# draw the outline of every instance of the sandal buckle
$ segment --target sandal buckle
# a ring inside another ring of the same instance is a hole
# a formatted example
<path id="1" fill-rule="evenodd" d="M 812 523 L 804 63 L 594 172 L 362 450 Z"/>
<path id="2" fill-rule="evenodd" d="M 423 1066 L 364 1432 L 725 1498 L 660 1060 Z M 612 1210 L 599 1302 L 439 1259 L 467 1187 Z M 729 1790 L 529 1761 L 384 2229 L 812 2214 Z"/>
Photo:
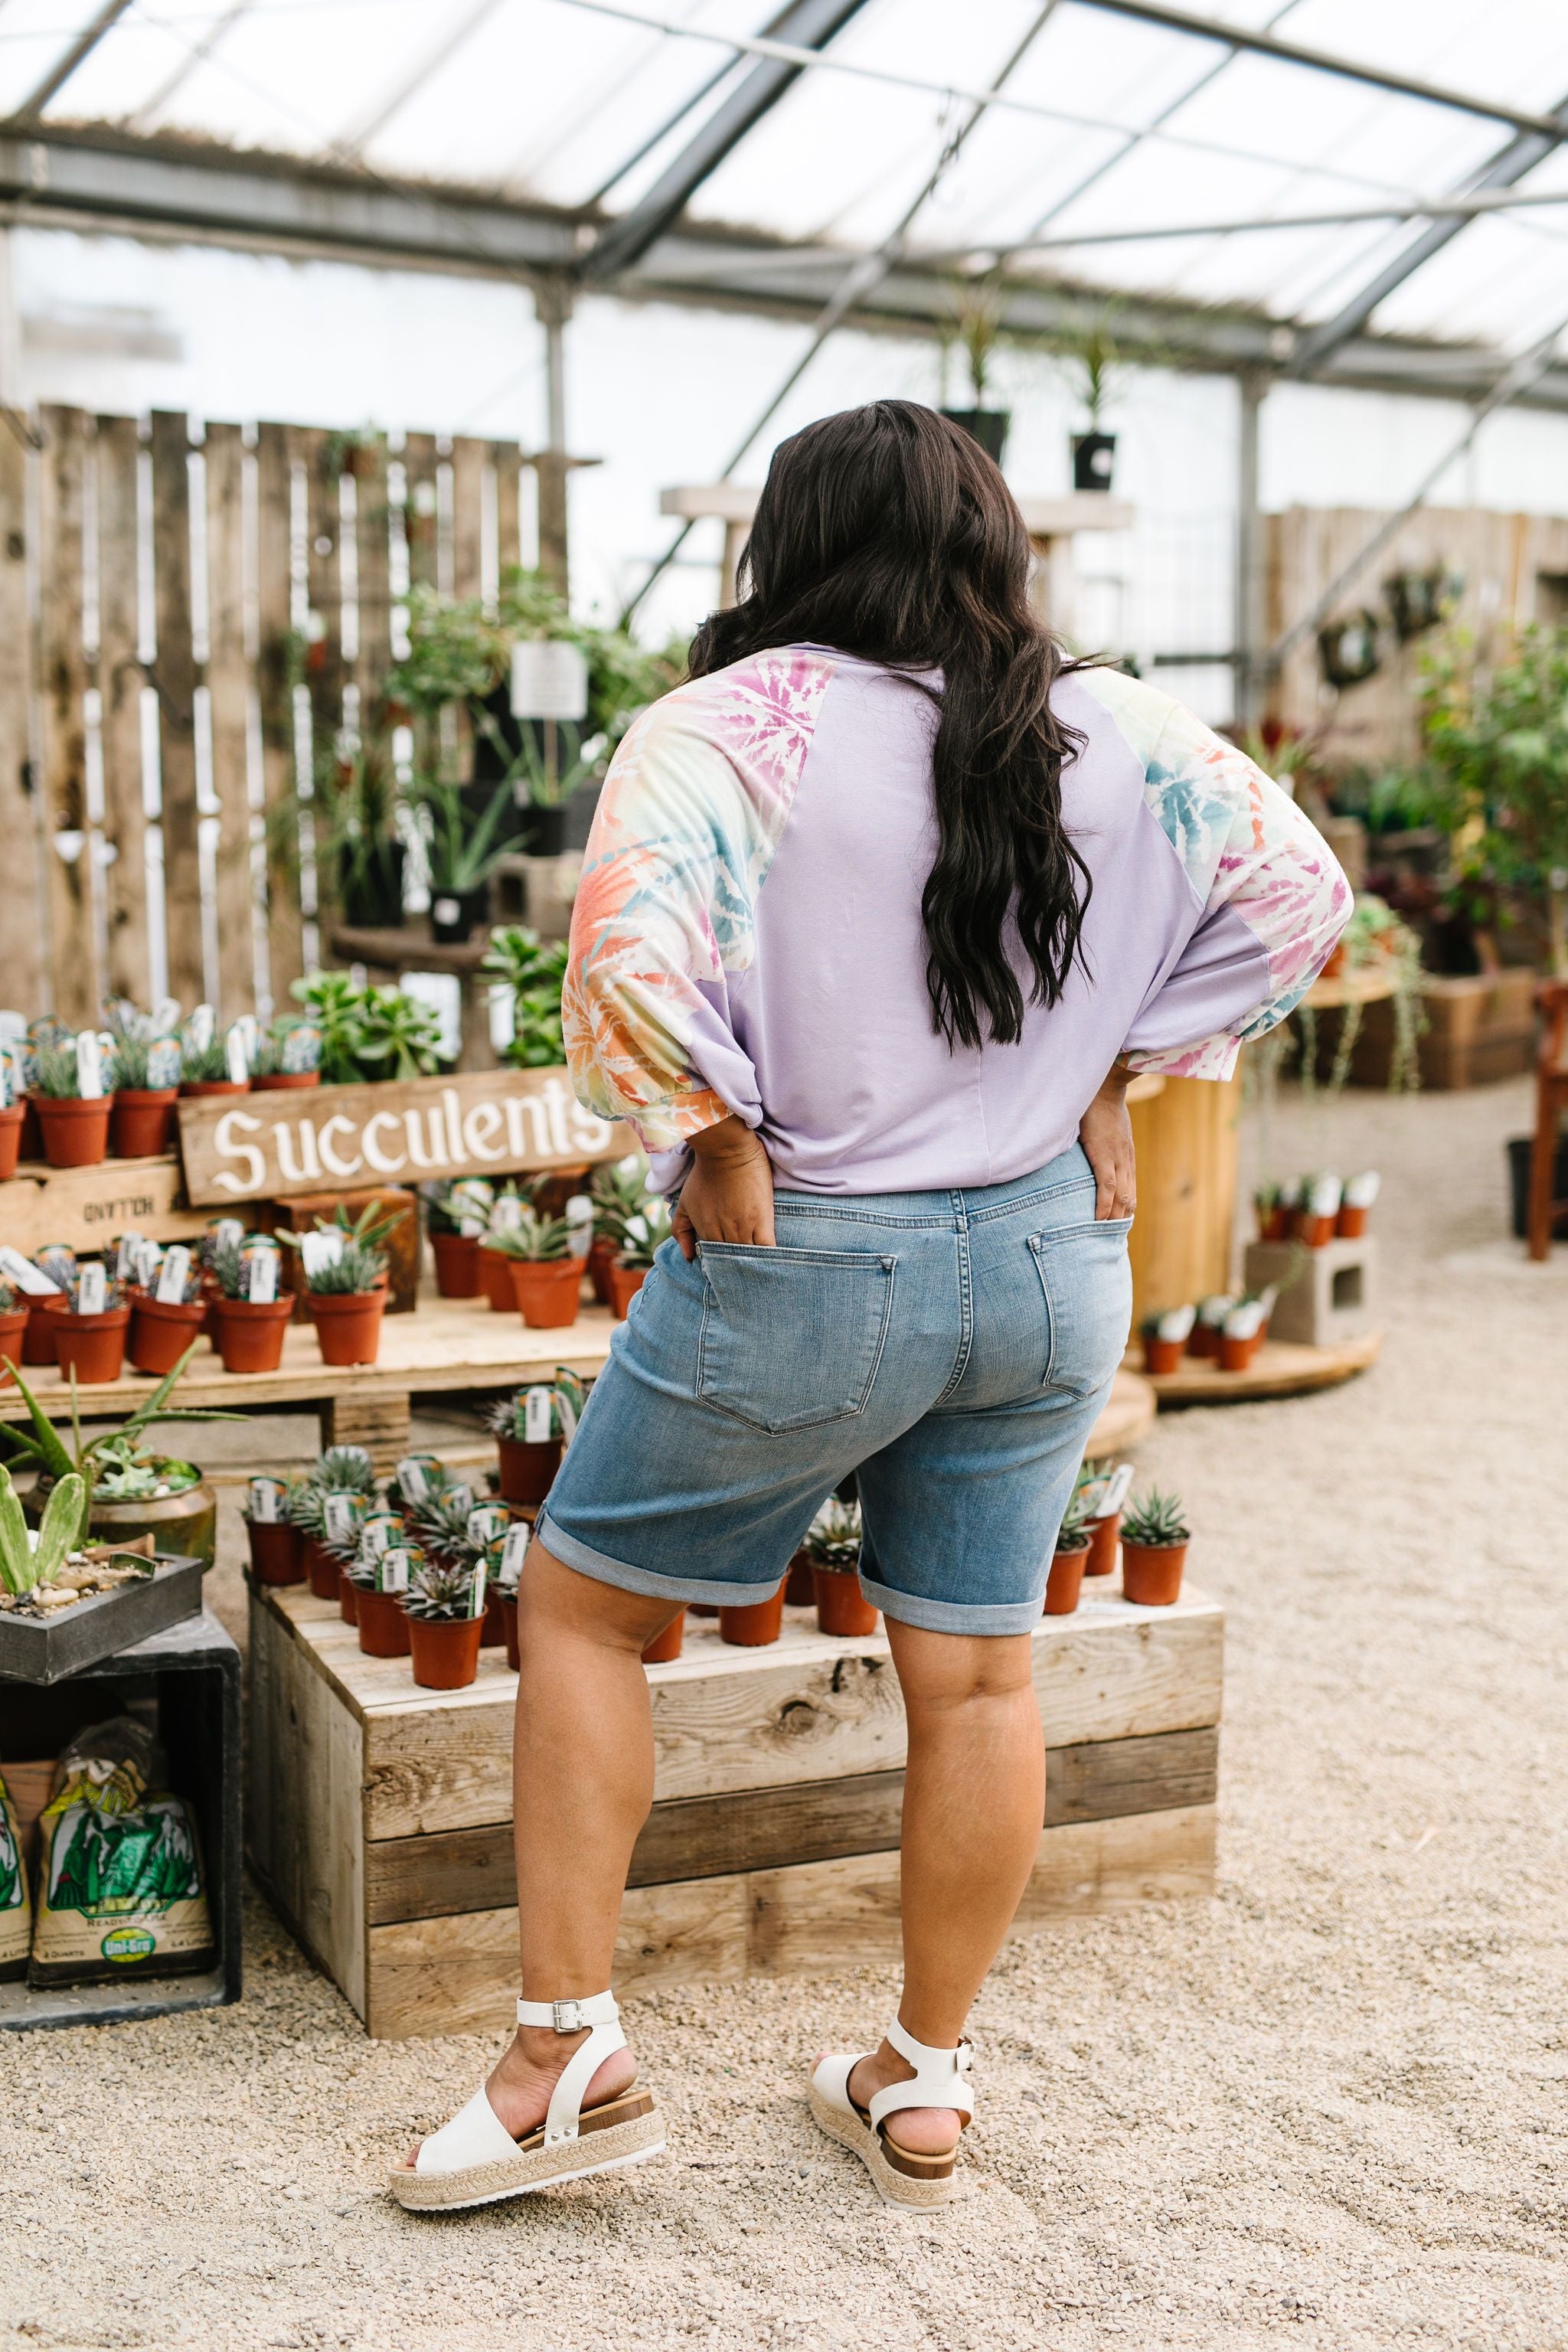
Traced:
<path id="1" fill-rule="evenodd" d="M 553 2017 L 553 2032 L 558 2035 L 572 2034 L 583 2031 L 585 2023 L 581 2012 L 583 2005 L 579 1999 L 557 2000 L 552 2003 Z"/>

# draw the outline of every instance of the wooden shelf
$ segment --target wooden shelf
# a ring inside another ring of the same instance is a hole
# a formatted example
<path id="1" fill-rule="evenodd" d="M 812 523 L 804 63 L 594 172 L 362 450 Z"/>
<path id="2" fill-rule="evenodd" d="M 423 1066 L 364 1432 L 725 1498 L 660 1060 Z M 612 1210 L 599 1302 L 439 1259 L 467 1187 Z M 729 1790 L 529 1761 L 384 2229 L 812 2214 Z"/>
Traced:
<path id="1" fill-rule="evenodd" d="M 1394 967 L 1388 963 L 1373 967 L 1362 967 L 1315 982 L 1300 1003 L 1313 1011 L 1343 1009 L 1353 1004 L 1364 1004 L 1391 999 L 1396 992 L 1396 975 Z"/>
<path id="2" fill-rule="evenodd" d="M 1142 1374 L 1141 1350 L 1130 1354 L 1128 1362 L 1140 1364 L 1140 1373 L 1156 1396 L 1160 1409 L 1202 1404 L 1237 1403 L 1296 1396 L 1340 1384 L 1369 1368 L 1380 1352 L 1382 1333 L 1377 1330 L 1341 1343 L 1318 1347 L 1271 1340 L 1266 1341 L 1249 1370 L 1241 1373 L 1223 1371 L 1213 1359 L 1184 1357 L 1177 1372 L 1164 1375 Z"/>

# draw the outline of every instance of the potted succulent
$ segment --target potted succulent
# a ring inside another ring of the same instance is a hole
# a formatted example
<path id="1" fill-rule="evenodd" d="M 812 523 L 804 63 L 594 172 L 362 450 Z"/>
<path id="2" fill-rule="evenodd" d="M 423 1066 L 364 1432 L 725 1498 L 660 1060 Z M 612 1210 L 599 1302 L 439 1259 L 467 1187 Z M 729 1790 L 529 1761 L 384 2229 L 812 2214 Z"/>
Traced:
<path id="1" fill-rule="evenodd" d="M 286 1508 L 300 1533 L 301 1557 L 314 1596 L 328 1601 L 338 1599 L 342 1552 L 357 1550 L 358 1528 L 367 1515 L 375 1483 L 369 1454 L 360 1446 L 329 1447 L 289 1494 Z M 353 1507 L 345 1515 L 336 1508 L 336 1498 L 346 1498 Z"/>
<path id="2" fill-rule="evenodd" d="M 216 1343 L 226 1370 L 239 1373 L 270 1372 L 280 1365 L 286 1330 L 293 1312 L 293 1295 L 280 1289 L 277 1250 L 254 1246 L 262 1237 L 248 1237 L 245 1244 L 224 1238 L 211 1253 L 210 1269 L 215 1293 L 212 1300 Z"/>
<path id="3" fill-rule="evenodd" d="M 566 1367 L 557 1367 L 552 1383 L 526 1386 L 491 1409 L 489 1420 L 498 1444 L 500 1495 L 506 1502 L 531 1505 L 545 1499 L 565 1448 L 574 1435 L 586 1400 L 583 1381 Z"/>
<path id="4" fill-rule="evenodd" d="M 239 1095 L 249 1091 L 248 1062 L 242 1037 L 218 1033 L 192 1018 L 182 1034 L 180 1094 L 188 1097 Z M 237 1077 L 235 1072 L 243 1068 L 245 1075 Z"/>
<path id="5" fill-rule="evenodd" d="M 1214 1359 L 1219 1356 L 1221 1336 L 1226 1318 L 1236 1302 L 1229 1294 L 1210 1294 L 1197 1303 L 1193 1325 L 1186 1342 L 1186 1353 L 1196 1359 Z"/>
<path id="6" fill-rule="evenodd" d="M 1333 1236 L 1342 1197 L 1342 1186 L 1339 1176 L 1324 1172 L 1303 1180 L 1304 1204 L 1298 1219 L 1298 1236 L 1307 1248 L 1321 1248 Z"/>
<path id="7" fill-rule="evenodd" d="M 374 1548 L 363 1543 L 345 1576 L 354 1594 L 359 1648 L 364 1654 L 386 1659 L 410 1654 L 409 1620 L 403 1605 L 412 1574 L 426 1564 L 421 1549 L 404 1541 L 400 1533 L 397 1540 Z"/>
<path id="8" fill-rule="evenodd" d="M 403 1603 L 408 1620 L 413 1676 L 416 1683 L 425 1688 L 453 1689 L 468 1686 L 475 1681 L 484 1629 L 486 1571 L 484 1562 L 449 1563 L 427 1559 L 412 1570 Z"/>
<path id="9" fill-rule="evenodd" d="M 619 1161 L 595 1167 L 589 1181 L 594 1211 L 594 1237 L 589 1249 L 588 1269 L 596 1299 L 602 1304 L 613 1303 L 608 1272 L 624 1244 L 627 1220 L 644 1213 L 647 1200 L 647 1167 L 645 1158 L 635 1153 Z"/>
<path id="10" fill-rule="evenodd" d="M 153 1034 L 150 1018 L 125 1005 L 110 1007 L 109 1021 L 113 1042 L 110 1070 L 112 1097 L 109 1148 L 113 1156 L 130 1158 L 153 1157 L 167 1152 L 174 1147 L 181 1055 L 177 1037 Z"/>
<path id="11" fill-rule="evenodd" d="M 542 1217 L 531 1204 L 525 1204 L 518 1222 L 499 1232 L 492 1228 L 490 1247 L 503 1255 L 508 1263 L 515 1307 L 530 1328 L 566 1328 L 576 1321 L 585 1255 L 578 1255 L 574 1245 L 578 1230 L 563 1217 Z"/>
<path id="12" fill-rule="evenodd" d="M 25 1295 L 10 1281 L 0 1279 L 0 1366 L 20 1356 L 22 1341 L 28 1322 L 28 1308 Z M 9 1370 L 0 1370 L 0 1388 L 9 1384 L 14 1377 Z"/>
<path id="13" fill-rule="evenodd" d="M 512 1031 L 502 1057 L 510 1065 L 527 1067 L 555 1067 L 565 1063 L 561 1003 L 569 951 L 566 940 L 544 942 L 526 925 L 495 928 L 479 971 L 492 983 L 492 993 L 503 988 L 510 992 Z"/>
<path id="14" fill-rule="evenodd" d="M 1255 1190 L 1253 1198 L 1258 1224 L 1258 1237 L 1263 1243 L 1280 1243 L 1289 1239 L 1290 1211 L 1283 1199 L 1281 1186 L 1277 1181 L 1259 1184 Z"/>
<path id="15" fill-rule="evenodd" d="M 1195 1319 L 1196 1308 L 1191 1305 L 1145 1315 L 1140 1325 L 1146 1372 L 1153 1377 L 1176 1373 Z"/>
<path id="16" fill-rule="evenodd" d="M 67 1311 L 68 1302 L 64 1283 L 48 1275 L 42 1286 L 23 1291 L 26 1314 L 19 1361 L 33 1368 L 57 1363 L 52 1337 L 55 1318 Z"/>
<path id="17" fill-rule="evenodd" d="M 879 1612 L 862 1595 L 858 1570 L 862 1534 L 859 1504 L 846 1504 L 831 1496 L 810 1527 L 802 1548 L 810 1563 L 818 1628 L 822 1633 L 849 1638 L 863 1638 L 876 1632 Z"/>
<path id="18" fill-rule="evenodd" d="M 122 1284 L 106 1279 L 103 1267 L 94 1262 L 79 1269 L 68 1290 L 66 1311 L 54 1318 L 51 1333 L 58 1369 L 81 1385 L 107 1385 L 120 1379 L 123 1367 L 126 1336 L 131 1312 Z"/>
<path id="19" fill-rule="evenodd" d="M 274 1021 L 259 1037 L 251 1067 L 251 1087 L 256 1091 L 301 1090 L 316 1087 L 321 1082 L 321 1042 L 320 1031 L 310 1022 L 285 1015 Z"/>
<path id="20" fill-rule="evenodd" d="M 132 1365 L 142 1372 L 161 1375 L 174 1369 L 192 1343 L 203 1334 L 208 1308 L 199 1262 L 192 1251 L 178 1244 L 159 1254 L 156 1244 L 150 1244 L 146 1262 L 153 1278 L 131 1286 L 132 1309 L 126 1351 Z M 154 1252 L 160 1260 L 154 1268 L 150 1260 Z"/>
<path id="21" fill-rule="evenodd" d="M 519 1635 L 519 1591 L 521 1568 L 527 1543 L 511 1543 L 504 1540 L 489 1548 L 486 1558 L 491 1591 L 500 1616 L 508 1666 L 515 1673 L 520 1667 Z"/>
<path id="22" fill-rule="evenodd" d="M 518 1311 L 511 1278 L 511 1258 L 500 1245 L 501 1235 L 516 1227 L 527 1204 L 515 1181 L 510 1179 L 491 1199 L 479 1255 L 479 1283 L 491 1311 L 512 1313 Z"/>
<path id="23" fill-rule="evenodd" d="M 1249 1369 L 1263 1343 L 1273 1295 L 1244 1294 L 1227 1312 L 1221 1333 L 1219 1360 L 1222 1371 L 1242 1372 Z"/>
<path id="24" fill-rule="evenodd" d="M 0 1624 L 8 1617 L 48 1622 L 86 1601 L 103 1601 L 111 1620 L 118 1615 L 109 1596 L 156 1578 L 160 1567 L 150 1538 L 130 1546 L 89 1543 L 86 1539 L 87 1484 L 78 1473 L 66 1473 L 53 1486 L 36 1530 L 32 1529 L 7 1473 L 0 1467 Z M 94 1658 L 109 1655 L 136 1637 L 129 1632 L 106 1632 L 100 1619 Z"/>
<path id="25" fill-rule="evenodd" d="M 320 1043 L 320 1080 L 323 1085 L 353 1084 L 365 1076 L 359 1056 L 363 1040 L 363 1018 L 368 992 L 347 972 L 318 971 L 290 983 L 290 992 L 303 1007 L 304 1017 L 316 1031 Z"/>
<path id="26" fill-rule="evenodd" d="M 284 1244 L 298 1247 L 303 1263 L 308 1312 L 315 1326 L 323 1362 L 336 1367 L 374 1363 L 387 1297 L 387 1259 L 374 1242 L 387 1231 L 389 1220 L 378 1215 L 374 1202 L 350 1229 L 319 1225 L 311 1234 L 279 1234 Z"/>
<path id="27" fill-rule="evenodd" d="M 442 1063 L 442 1030 L 440 1017 L 435 1008 L 397 987 L 368 988 L 360 1011 L 358 1055 L 364 1078 L 401 1080 L 436 1074 Z"/>
<path id="28" fill-rule="evenodd" d="M 405 1482 L 403 1509 L 408 1529 L 427 1557 L 447 1564 L 460 1563 L 468 1557 L 468 1520 L 475 1506 L 471 1486 L 435 1459 L 423 1464 L 421 1481 L 414 1490 Z"/>
<path id="29" fill-rule="evenodd" d="M 662 1243 L 669 1238 L 673 1228 L 667 1202 L 649 1195 L 640 1211 L 625 1221 L 621 1248 L 606 1272 L 612 1311 L 618 1320 L 629 1314 L 630 1304 L 645 1282 Z"/>
<path id="30" fill-rule="evenodd" d="M 427 1227 L 435 1266 L 437 1295 L 445 1298 L 464 1299 L 481 1296 L 485 1289 L 479 1260 L 494 1200 L 493 1187 L 485 1180 L 469 1178 L 423 1186 Z M 511 1305 L 510 1272 L 502 1265 L 508 1307 Z"/>
<path id="31" fill-rule="evenodd" d="M 739 1646 L 766 1646 L 777 1641 L 782 1632 L 785 1579 L 782 1577 L 775 1590 L 765 1597 L 749 1604 L 720 1605 L 718 1612 L 721 1637 L 725 1643 Z"/>
<path id="32" fill-rule="evenodd" d="M 1078 1494 L 1074 1494 L 1058 1533 L 1045 1595 L 1043 1613 L 1047 1615 L 1073 1614 L 1079 1607 L 1082 1582 L 1087 1569 L 1091 1543 L 1091 1529 Z"/>
<path id="33" fill-rule="evenodd" d="M 1335 1222 L 1335 1234 L 1338 1238 L 1359 1238 L 1366 1234 L 1371 1210 L 1377 1200 L 1382 1179 L 1377 1171 L 1369 1170 L 1346 1181 Z"/>
<path id="34" fill-rule="evenodd" d="M 249 1479 L 242 1516 L 247 1527 L 252 1579 L 259 1585 L 282 1588 L 305 1580 L 300 1528 L 289 1510 L 291 1482 L 259 1475 Z"/>
<path id="35" fill-rule="evenodd" d="M 15 1175 L 19 1161 L 24 1126 L 28 1115 L 29 1106 L 20 1094 L 16 1066 L 9 1053 L 0 1052 L 0 1182 Z"/>
<path id="36" fill-rule="evenodd" d="M 44 1157 L 51 1167 L 64 1168 L 97 1165 L 106 1158 L 112 1103 L 102 1084 L 100 1045 L 95 1033 L 84 1032 L 81 1037 L 41 1046 L 35 1056 L 32 1096 L 39 1123 Z"/>
<path id="37" fill-rule="evenodd" d="M 1085 1464 L 1079 1473 L 1073 1500 L 1083 1515 L 1091 1539 L 1083 1574 L 1090 1577 L 1112 1574 L 1117 1563 L 1122 1506 L 1132 1481 L 1132 1465 Z"/>
<path id="38" fill-rule="evenodd" d="M 1124 1516 L 1121 1531 L 1123 1598 L 1142 1606 L 1170 1606 L 1178 1601 L 1191 1532 L 1179 1498 L 1154 1486 Z"/>

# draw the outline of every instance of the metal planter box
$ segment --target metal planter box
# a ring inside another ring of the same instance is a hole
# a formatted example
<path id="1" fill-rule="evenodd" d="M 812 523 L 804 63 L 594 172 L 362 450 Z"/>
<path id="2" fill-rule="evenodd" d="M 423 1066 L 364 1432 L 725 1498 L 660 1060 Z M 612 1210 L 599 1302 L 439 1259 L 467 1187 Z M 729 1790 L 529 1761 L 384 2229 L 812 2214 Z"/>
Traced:
<path id="1" fill-rule="evenodd" d="M 192 1557 L 159 1559 L 153 1576 L 89 1598 L 57 1617 L 38 1621 L 0 1610 L 0 1678 L 47 1685 L 91 1666 L 198 1613 L 203 1608 L 201 1559 Z"/>

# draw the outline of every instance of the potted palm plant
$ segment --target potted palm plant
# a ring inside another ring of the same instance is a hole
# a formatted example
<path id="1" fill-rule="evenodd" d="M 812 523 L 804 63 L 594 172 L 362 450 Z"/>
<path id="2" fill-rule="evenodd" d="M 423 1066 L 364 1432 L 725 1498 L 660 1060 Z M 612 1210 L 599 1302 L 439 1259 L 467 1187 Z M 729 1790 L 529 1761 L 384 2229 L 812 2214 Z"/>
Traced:
<path id="1" fill-rule="evenodd" d="M 672 1228 L 669 1208 L 662 1200 L 650 1196 L 646 1198 L 640 1210 L 624 1222 L 620 1249 L 606 1272 L 612 1311 L 618 1319 L 625 1318 L 654 1264 L 658 1248 L 671 1235 Z"/>
<path id="2" fill-rule="evenodd" d="M 523 1387 L 490 1410 L 489 1424 L 497 1438 L 499 1461 L 498 1491 L 504 1501 L 524 1505 L 536 1504 L 545 1499 L 565 1447 L 574 1434 L 586 1398 L 583 1381 L 566 1367 L 557 1367 L 553 1381 Z"/>
<path id="3" fill-rule="evenodd" d="M 97 1165 L 106 1158 L 112 1103 L 101 1082 L 98 1039 L 90 1032 L 81 1037 L 40 1046 L 35 1057 L 32 1096 L 40 1127 L 44 1156 L 50 1166 L 60 1168 Z"/>
<path id="4" fill-rule="evenodd" d="M 1179 1599 L 1190 1533 L 1180 1498 L 1153 1487 L 1124 1515 L 1121 1530 L 1123 1597 L 1142 1606 L 1170 1606 Z"/>
<path id="5" fill-rule="evenodd" d="M 1070 436 L 1074 490 L 1109 493 L 1112 486 L 1116 436 L 1103 430 L 1106 415 L 1121 366 L 1121 357 L 1103 315 L 1076 335 L 1065 358 L 1070 377 L 1085 414 L 1086 430 Z"/>
<path id="6" fill-rule="evenodd" d="M 426 1559 L 412 1570 L 403 1603 L 408 1622 L 414 1682 L 423 1687 L 439 1689 L 463 1688 L 475 1681 L 484 1629 L 486 1574 L 484 1561 L 447 1562 Z"/>
<path id="7" fill-rule="evenodd" d="M 576 1321 L 585 1255 L 576 1254 L 574 1244 L 576 1230 L 564 1217 L 543 1217 L 530 1204 L 525 1204 L 517 1222 L 498 1232 L 492 1229 L 490 1246 L 508 1262 L 514 1305 L 530 1328 L 563 1328 Z"/>
<path id="8" fill-rule="evenodd" d="M 500 834 L 513 803 L 510 784 L 499 783 L 478 814 L 470 809 L 460 785 L 436 775 L 416 780 L 415 787 L 426 844 L 431 903 L 432 937 L 440 944 L 464 944 L 488 910 L 489 879 L 512 845 Z"/>
<path id="9" fill-rule="evenodd" d="M 942 348 L 942 415 L 964 430 L 997 465 L 1001 464 L 1010 424 L 1010 412 L 986 405 L 991 384 L 991 364 L 999 335 L 1002 310 L 1001 278 L 994 272 L 979 278 L 960 278 L 953 285 L 954 322 Z M 947 353 L 955 341 L 962 351 L 967 365 L 972 405 L 956 408 L 946 405 Z"/>

